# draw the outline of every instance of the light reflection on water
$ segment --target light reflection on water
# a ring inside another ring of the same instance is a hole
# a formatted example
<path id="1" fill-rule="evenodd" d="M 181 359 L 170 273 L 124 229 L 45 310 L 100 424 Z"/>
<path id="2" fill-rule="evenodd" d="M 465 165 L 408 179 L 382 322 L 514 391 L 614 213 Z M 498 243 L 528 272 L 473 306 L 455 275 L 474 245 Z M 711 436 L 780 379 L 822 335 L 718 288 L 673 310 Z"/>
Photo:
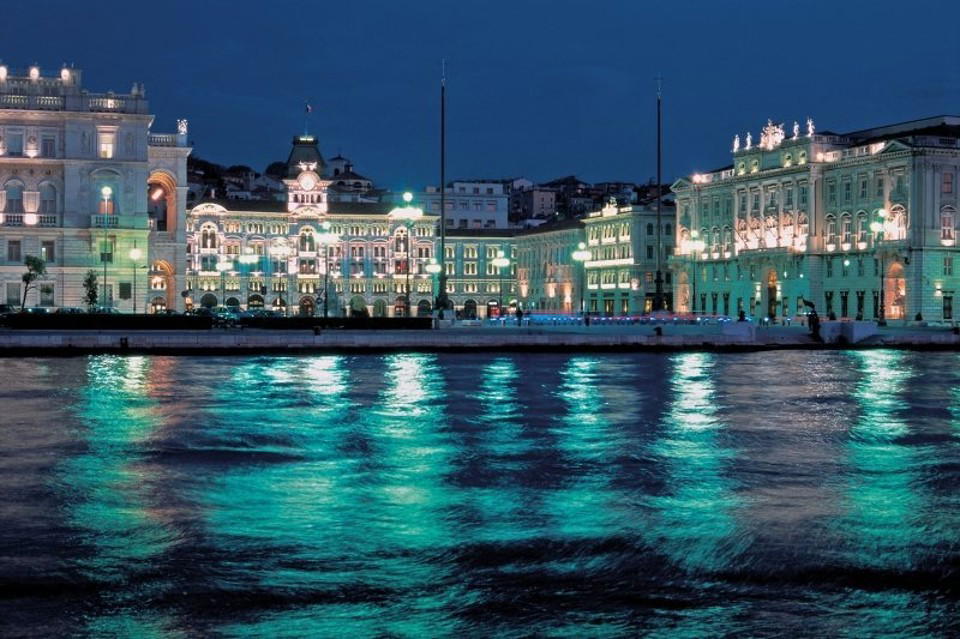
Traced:
<path id="1" fill-rule="evenodd" d="M 0 509 L 6 526 L 0 528 L 0 634 L 164 637 L 225 636 L 383 636 L 516 635 L 570 636 L 786 634 L 943 635 L 955 629 L 960 511 L 960 378 L 957 355 L 868 352 L 640 355 L 424 355 L 209 358 L 99 357 L 21 362 L 0 396 L 7 417 L 0 432 Z"/>

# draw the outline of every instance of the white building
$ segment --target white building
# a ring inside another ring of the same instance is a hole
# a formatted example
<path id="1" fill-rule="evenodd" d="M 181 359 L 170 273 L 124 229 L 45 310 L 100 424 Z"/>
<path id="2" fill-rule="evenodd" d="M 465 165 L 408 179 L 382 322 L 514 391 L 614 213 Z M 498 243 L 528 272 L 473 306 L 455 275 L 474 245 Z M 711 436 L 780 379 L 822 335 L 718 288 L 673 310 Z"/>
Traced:
<path id="1" fill-rule="evenodd" d="M 960 167 L 960 117 L 942 116 L 845 133 L 817 132 L 812 121 L 785 126 L 768 121 L 755 144 L 751 133 L 734 138 L 731 165 L 719 171 L 693 175 L 676 182 L 678 258 L 672 261 L 677 280 L 675 306 L 678 310 L 733 315 L 741 310 L 756 317 L 793 317 L 805 311 L 805 301 L 813 303 L 822 316 L 896 320 L 954 320 L 953 299 L 960 286 L 960 273 L 956 270 L 957 174 Z"/>
<path id="2" fill-rule="evenodd" d="M 82 88 L 80 69 L 64 67 L 48 78 L 35 65 L 22 74 L 0 64 L 0 259 L 0 302 L 19 305 L 23 300 L 24 257 L 37 256 L 46 261 L 47 274 L 26 297 L 26 306 L 84 306 L 82 281 L 91 269 L 98 274 L 99 303 L 141 312 L 156 298 L 169 307 L 176 306 L 183 277 L 184 228 L 183 215 L 186 193 L 187 121 L 180 121 L 177 134 L 150 134 L 152 121 L 143 86 L 135 83 L 129 94 L 92 93 Z"/>
<path id="3" fill-rule="evenodd" d="M 503 229 L 508 228 L 509 198 L 502 181 L 454 181 L 447 185 L 445 195 L 447 229 L 488 229 L 492 228 Z M 440 192 L 438 187 L 431 186 L 423 193 L 417 194 L 418 201 L 424 202 L 426 211 L 439 217 L 440 211 Z"/>

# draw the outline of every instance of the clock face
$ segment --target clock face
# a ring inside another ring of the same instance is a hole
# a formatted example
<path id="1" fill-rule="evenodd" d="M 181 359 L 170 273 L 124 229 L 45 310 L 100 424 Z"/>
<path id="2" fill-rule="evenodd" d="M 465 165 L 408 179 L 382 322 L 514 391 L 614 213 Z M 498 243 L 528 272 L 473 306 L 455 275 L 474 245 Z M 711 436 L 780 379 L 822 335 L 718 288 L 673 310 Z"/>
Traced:
<path id="1" fill-rule="evenodd" d="M 300 187 L 304 190 L 312 190 L 316 186 L 316 182 L 315 178 L 311 175 L 307 173 L 304 173 L 299 176 L 298 180 Z"/>

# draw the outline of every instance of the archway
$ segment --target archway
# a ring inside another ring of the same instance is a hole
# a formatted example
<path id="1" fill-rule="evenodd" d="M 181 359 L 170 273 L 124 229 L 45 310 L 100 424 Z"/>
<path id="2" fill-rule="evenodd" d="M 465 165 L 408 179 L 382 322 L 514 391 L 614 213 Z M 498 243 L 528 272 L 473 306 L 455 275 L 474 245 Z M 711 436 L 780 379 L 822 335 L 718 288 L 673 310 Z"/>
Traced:
<path id="1" fill-rule="evenodd" d="M 217 297 L 211 293 L 206 293 L 201 297 L 200 301 L 200 305 L 205 308 L 212 308 L 217 306 Z"/>
<path id="2" fill-rule="evenodd" d="M 262 296 L 256 294 L 248 296 L 247 303 L 247 308 L 263 308 L 264 304 L 264 301 Z"/>
<path id="3" fill-rule="evenodd" d="M 676 301 L 678 313 L 687 313 L 691 312 L 690 299 L 690 290 L 689 277 L 686 271 L 680 271 L 677 275 L 677 284 Z"/>
<path id="4" fill-rule="evenodd" d="M 240 305 L 240 300 L 235 297 L 231 297 L 226 299 L 225 306 L 229 307 L 233 310 L 238 310 Z"/>
<path id="5" fill-rule="evenodd" d="M 406 301 L 403 296 L 399 296 L 395 299 L 394 308 L 394 317 L 403 317 L 407 316 L 406 310 Z"/>
<path id="6" fill-rule="evenodd" d="M 315 300 L 309 296 L 304 296 L 300 298 L 298 306 L 299 310 L 298 312 L 300 316 L 310 317 L 314 315 L 316 306 L 315 305 Z"/>
<path id="7" fill-rule="evenodd" d="M 381 298 L 379 298 L 374 301 L 373 308 L 373 313 L 374 317 L 387 317 L 387 301 Z"/>
<path id="8" fill-rule="evenodd" d="M 906 298 L 906 282 L 903 264 L 895 261 L 890 264 L 887 273 L 884 284 L 885 308 L 885 319 L 904 319 L 907 317 Z"/>
<path id="9" fill-rule="evenodd" d="M 177 220 L 178 198 L 176 181 L 170 173 L 162 170 L 154 170 L 148 178 L 148 215 L 154 229 L 158 231 L 175 232 L 177 227 Z"/>
<path id="10" fill-rule="evenodd" d="M 149 277 L 151 289 L 156 291 L 165 290 L 165 308 L 176 308 L 176 293 L 173 267 L 166 260 L 157 260 L 152 265 Z"/>
<path id="11" fill-rule="evenodd" d="M 417 317 L 429 317 L 432 312 L 432 307 L 430 301 L 426 300 L 420 300 L 417 305 Z"/>
<path id="12" fill-rule="evenodd" d="M 494 299 L 488 301 L 486 307 L 486 318 L 492 318 L 499 317 L 499 309 L 498 300 Z"/>
<path id="13" fill-rule="evenodd" d="M 281 312 L 285 312 L 286 306 L 286 301 L 282 297 L 278 297 L 273 300 L 271 304 L 274 311 Z"/>
<path id="14" fill-rule="evenodd" d="M 153 297 L 150 304 L 151 308 L 151 312 L 155 314 L 162 313 L 167 309 L 166 300 L 162 297 Z"/>
<path id="15" fill-rule="evenodd" d="M 476 301 L 472 299 L 469 299 L 464 302 L 463 309 L 463 318 L 473 320 L 477 319 L 477 305 Z"/>
<path id="16" fill-rule="evenodd" d="M 766 317 L 773 319 L 777 316 L 777 291 L 778 287 L 776 270 L 771 268 L 768 272 L 766 278 Z"/>

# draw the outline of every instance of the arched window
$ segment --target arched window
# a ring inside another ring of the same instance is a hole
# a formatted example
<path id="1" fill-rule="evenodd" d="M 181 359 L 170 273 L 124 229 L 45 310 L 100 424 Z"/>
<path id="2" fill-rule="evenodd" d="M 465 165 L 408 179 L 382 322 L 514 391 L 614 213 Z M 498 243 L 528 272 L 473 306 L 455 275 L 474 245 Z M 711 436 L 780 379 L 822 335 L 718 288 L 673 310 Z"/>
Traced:
<path id="1" fill-rule="evenodd" d="M 299 237 L 299 248 L 300 252 L 316 252 L 316 239 L 312 228 L 306 228 L 301 230 Z"/>
<path id="2" fill-rule="evenodd" d="M 394 251 L 397 253 L 406 253 L 408 244 L 408 236 L 405 228 L 398 228 L 395 234 L 395 246 Z"/>
<path id="3" fill-rule="evenodd" d="M 807 216 L 804 214 L 799 214 L 797 223 L 798 235 L 800 239 L 805 240 L 809 232 L 809 225 Z"/>
<path id="4" fill-rule="evenodd" d="M 864 211 L 859 211 L 857 214 L 856 228 L 857 240 L 858 245 L 865 245 L 867 241 L 869 226 L 867 222 L 867 213 Z"/>
<path id="5" fill-rule="evenodd" d="M 730 227 L 724 227 L 723 231 L 722 246 L 722 250 L 724 251 L 725 255 L 729 255 L 732 251 L 732 233 Z"/>
<path id="6" fill-rule="evenodd" d="M 852 242 L 852 235 L 853 231 L 852 222 L 852 216 L 848 213 L 843 213 L 841 217 L 841 240 L 842 244 L 849 248 L 849 246 Z"/>
<path id="7" fill-rule="evenodd" d="M 805 151 L 801 151 L 798 155 L 797 163 L 800 165 L 806 164 L 807 160 L 807 155 Z"/>
<path id="8" fill-rule="evenodd" d="M 940 235 L 941 239 L 951 241 L 955 239 L 955 209 L 950 206 L 946 206 L 941 209 L 941 231 Z"/>
<path id="9" fill-rule="evenodd" d="M 836 244 L 837 236 L 837 223 L 836 219 L 832 214 L 828 214 L 825 219 L 826 222 L 825 227 L 825 232 L 826 244 L 831 245 Z"/>
<path id="10" fill-rule="evenodd" d="M 217 232 L 216 228 L 211 225 L 205 225 L 201 230 L 201 241 L 200 248 L 205 249 L 216 249 L 218 244 Z"/>
<path id="11" fill-rule="evenodd" d="M 40 195 L 40 202 L 39 213 L 44 214 L 55 214 L 57 211 L 57 194 L 56 189 L 50 182 L 45 182 L 40 185 L 39 191 Z"/>
<path id="12" fill-rule="evenodd" d="M 892 208 L 888 214 L 887 223 L 884 230 L 885 234 L 885 239 L 892 240 L 902 240 L 906 238 L 907 226 L 907 213 L 903 206 L 897 205 Z"/>
<path id="13" fill-rule="evenodd" d="M 5 208 L 5 212 L 10 213 L 23 213 L 23 184 L 18 181 L 14 180 L 9 182 L 5 185 L 6 203 Z"/>
<path id="14" fill-rule="evenodd" d="M 114 187 L 110 185 L 102 185 L 98 191 L 98 213 L 102 215 L 111 215 L 116 213 L 116 191 Z"/>

